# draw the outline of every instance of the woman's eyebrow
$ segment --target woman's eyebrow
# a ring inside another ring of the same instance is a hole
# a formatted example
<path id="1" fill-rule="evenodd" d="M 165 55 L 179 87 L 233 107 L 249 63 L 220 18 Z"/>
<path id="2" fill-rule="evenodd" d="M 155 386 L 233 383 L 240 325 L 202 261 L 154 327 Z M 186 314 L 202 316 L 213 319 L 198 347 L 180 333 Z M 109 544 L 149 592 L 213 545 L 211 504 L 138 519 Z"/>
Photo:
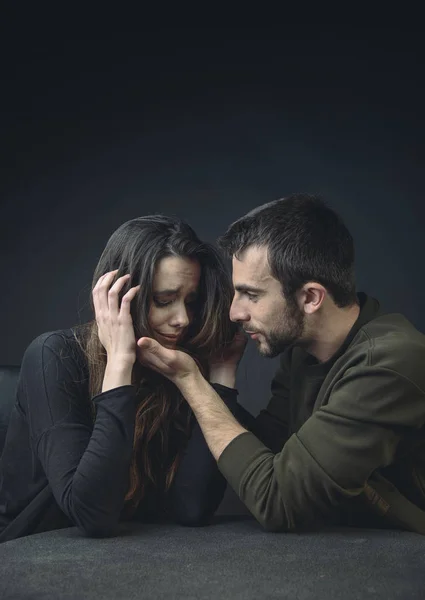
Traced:
<path id="1" fill-rule="evenodd" d="M 181 287 L 179 287 L 175 289 L 155 290 L 153 291 L 153 295 L 177 295 L 181 291 Z M 189 296 L 197 296 L 199 293 L 198 289 L 194 291 L 192 291 L 187 294 Z"/>
<path id="2" fill-rule="evenodd" d="M 180 288 L 176 288 L 178 289 L 171 289 L 159 290 L 155 290 L 153 293 L 156 295 L 170 295 L 177 294 L 180 290 Z"/>

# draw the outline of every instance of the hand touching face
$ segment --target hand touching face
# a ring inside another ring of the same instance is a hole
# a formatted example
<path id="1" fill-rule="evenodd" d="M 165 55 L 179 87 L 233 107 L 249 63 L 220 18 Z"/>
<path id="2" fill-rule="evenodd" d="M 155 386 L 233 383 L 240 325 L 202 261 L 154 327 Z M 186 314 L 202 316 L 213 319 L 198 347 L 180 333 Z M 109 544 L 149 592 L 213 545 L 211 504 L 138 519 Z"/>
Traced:
<path id="1" fill-rule="evenodd" d="M 114 361 L 122 366 L 134 364 L 136 356 L 136 343 L 132 319 L 130 312 L 130 305 L 139 290 L 140 286 L 131 287 L 122 298 L 120 305 L 119 300 L 119 294 L 124 286 L 128 282 L 130 275 L 121 276 L 114 282 L 117 270 L 107 273 L 100 277 L 95 286 L 92 293 L 99 339 L 106 351 L 109 362 Z"/>
<path id="2" fill-rule="evenodd" d="M 137 353 L 139 362 L 145 366 L 159 373 L 167 378 L 178 386 L 186 379 L 192 375 L 199 373 L 198 367 L 193 359 L 185 352 L 161 345 L 158 341 L 147 337 L 141 337 L 137 343 Z"/>

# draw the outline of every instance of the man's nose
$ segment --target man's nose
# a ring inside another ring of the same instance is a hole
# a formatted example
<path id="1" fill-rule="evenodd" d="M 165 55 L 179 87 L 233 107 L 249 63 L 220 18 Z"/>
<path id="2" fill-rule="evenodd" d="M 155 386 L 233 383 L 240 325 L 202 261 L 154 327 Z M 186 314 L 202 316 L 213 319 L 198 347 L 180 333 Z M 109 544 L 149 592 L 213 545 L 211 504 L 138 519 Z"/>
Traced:
<path id="1" fill-rule="evenodd" d="M 234 322 L 249 321 L 250 317 L 247 310 L 246 310 L 241 303 L 234 298 L 231 305 L 229 314 L 230 320 Z"/>

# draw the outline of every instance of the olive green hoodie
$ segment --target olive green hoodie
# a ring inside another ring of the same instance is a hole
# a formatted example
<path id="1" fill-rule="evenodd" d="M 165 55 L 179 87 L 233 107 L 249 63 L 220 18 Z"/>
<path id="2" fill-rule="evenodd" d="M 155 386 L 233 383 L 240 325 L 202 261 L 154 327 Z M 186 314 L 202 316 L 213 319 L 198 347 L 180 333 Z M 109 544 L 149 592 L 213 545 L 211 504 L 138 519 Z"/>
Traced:
<path id="1" fill-rule="evenodd" d="M 303 529 L 329 524 L 396 526 L 425 534 L 425 336 L 418 331 L 400 314 L 380 315 L 378 301 L 359 293 L 360 314 L 341 348 L 330 360 L 322 364 L 295 345 L 281 355 L 280 367 L 272 383 L 272 397 L 266 411 L 261 412 L 252 431 L 240 435 L 227 446 L 219 460 L 219 468 L 249 510 L 266 529 L 274 531 Z M 282 443 L 276 447 L 276 431 Z"/>

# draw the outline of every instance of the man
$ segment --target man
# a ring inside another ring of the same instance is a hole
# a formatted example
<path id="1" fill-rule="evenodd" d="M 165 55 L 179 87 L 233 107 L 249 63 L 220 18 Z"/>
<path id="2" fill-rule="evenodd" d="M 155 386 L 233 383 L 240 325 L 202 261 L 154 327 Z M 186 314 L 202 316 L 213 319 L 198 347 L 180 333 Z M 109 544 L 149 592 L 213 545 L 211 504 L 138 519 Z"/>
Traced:
<path id="1" fill-rule="evenodd" d="M 143 362 L 166 376 L 177 385 L 192 408 L 220 470 L 257 520 L 268 530 L 295 530 L 335 524 L 401 527 L 425 534 L 425 337 L 400 314 L 380 315 L 378 301 L 356 291 L 354 275 L 354 250 L 352 237 L 339 217 L 317 197 L 298 194 L 260 206 L 232 224 L 221 240 L 221 245 L 233 258 L 233 280 L 235 292 L 230 314 L 256 342 L 261 355 L 272 357 L 281 355 L 280 367 L 272 383 L 272 396 L 268 406 L 247 429 L 234 417 L 199 371 L 193 360 L 184 353 L 166 349 L 153 340 L 142 338 L 138 341 Z M 232 388 L 244 343 L 239 337 L 223 356 L 218 383 Z"/>

